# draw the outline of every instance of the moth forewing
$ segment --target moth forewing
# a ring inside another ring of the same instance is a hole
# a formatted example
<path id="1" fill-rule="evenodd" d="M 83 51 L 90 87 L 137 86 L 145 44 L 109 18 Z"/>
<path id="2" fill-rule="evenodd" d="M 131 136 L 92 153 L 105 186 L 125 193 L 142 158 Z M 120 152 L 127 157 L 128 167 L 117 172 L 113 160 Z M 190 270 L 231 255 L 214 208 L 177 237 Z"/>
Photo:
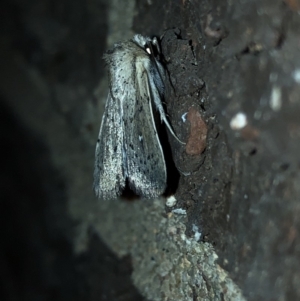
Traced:
<path id="1" fill-rule="evenodd" d="M 163 193 L 166 187 L 166 168 L 163 151 L 159 140 L 153 115 L 152 104 L 152 96 L 149 92 L 149 66 L 150 61 L 148 57 L 141 56 L 136 58 L 135 66 L 136 74 L 136 82 L 134 83 L 135 91 L 135 100 L 131 103 L 132 109 L 128 109 L 128 120 L 124 124 L 124 129 L 127 134 L 124 138 L 127 157 L 127 163 L 128 179 L 130 187 L 139 195 L 149 198 L 157 197 Z M 155 86 L 150 88 L 157 90 Z"/>
<path id="2" fill-rule="evenodd" d="M 95 152 L 94 186 L 95 193 L 99 198 L 108 199 L 113 199 L 120 195 L 125 186 L 125 179 L 123 167 L 123 152 L 122 145 L 124 132 L 119 130 L 119 126 L 121 122 L 122 117 L 120 113 L 120 102 L 114 100 L 109 92 L 101 125 Z"/>

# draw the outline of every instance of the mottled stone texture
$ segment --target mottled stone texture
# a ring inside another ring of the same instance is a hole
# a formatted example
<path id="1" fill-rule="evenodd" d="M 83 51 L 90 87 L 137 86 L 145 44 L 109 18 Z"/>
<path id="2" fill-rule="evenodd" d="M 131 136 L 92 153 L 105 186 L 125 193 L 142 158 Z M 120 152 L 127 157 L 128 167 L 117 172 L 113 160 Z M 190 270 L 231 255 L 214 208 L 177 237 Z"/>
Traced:
<path id="1" fill-rule="evenodd" d="M 148 275 L 136 262 L 145 262 L 141 254 L 154 251 L 156 246 L 151 246 L 151 236 L 132 236 L 135 231 L 118 231 L 123 212 L 108 206 L 103 209 L 93 195 L 92 182 L 94 149 L 107 90 L 106 75 L 102 54 L 114 40 L 127 38 L 134 32 L 162 36 L 162 47 L 170 80 L 167 84 L 166 107 L 171 124 L 180 139 L 186 141 L 205 125 L 207 130 L 206 139 L 193 137 L 192 141 L 200 149 L 186 153 L 186 148 L 168 135 L 174 162 L 180 172 L 176 196 L 176 208 L 186 209 L 187 215 L 183 221 L 187 239 L 175 240 L 180 275 L 184 275 L 186 264 L 191 271 L 184 280 L 194 275 L 209 275 L 213 269 L 199 261 L 208 249 L 207 260 L 217 253 L 219 267 L 246 300 L 300 300 L 300 243 L 299 239 L 300 225 L 300 173 L 300 27 L 299 0 L 193 1 L 154 0 L 120 1 L 60 1 L 52 0 L 26 1 L 1 1 L 0 14 L 0 31 L 1 163 L 1 206 L 0 211 L 2 251 L 0 255 L 2 287 L 0 293 L 8 300 L 146 300 L 145 296 L 155 296 L 145 281 L 135 275 Z M 126 241 L 137 241 L 135 254 L 130 246 L 121 254 L 108 248 L 99 236 L 102 229 L 110 225 L 111 236 L 122 233 Z M 207 288 L 203 295 L 197 295 L 196 283 L 186 290 L 194 300 L 236 300 L 220 291 L 204 277 Z M 181 256 L 182 245 L 194 237 L 196 227 L 201 233 L 200 242 L 191 242 L 201 252 L 194 256 Z M 138 226 L 145 227 L 144 233 L 157 231 L 170 214 L 161 212 L 161 221 L 144 218 Z M 184 114 L 192 110 L 199 118 L 193 129 Z M 232 126 L 232 119 L 240 113 L 245 122 Z M 161 259 L 159 273 L 164 276 L 163 268 L 168 266 L 169 260 Z M 158 299 L 165 300 L 177 293 L 173 290 Z M 160 207 L 147 205 L 150 213 Z"/>

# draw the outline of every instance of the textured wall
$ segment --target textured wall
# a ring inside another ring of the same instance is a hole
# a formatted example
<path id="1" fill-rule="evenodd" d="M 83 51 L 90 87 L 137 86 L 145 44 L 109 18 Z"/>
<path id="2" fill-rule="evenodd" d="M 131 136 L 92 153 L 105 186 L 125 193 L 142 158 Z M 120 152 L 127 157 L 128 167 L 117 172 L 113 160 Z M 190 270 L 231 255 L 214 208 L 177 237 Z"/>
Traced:
<path id="1" fill-rule="evenodd" d="M 1 103 L 1 149 L 5 155 L 1 157 L 1 234 L 5 246 L 1 255 L 1 276 L 5 283 L 2 290 L 8 300 L 150 300 L 296 300 L 300 298 L 299 251 L 299 178 L 300 124 L 298 116 L 300 109 L 300 1 L 191 1 L 133 1 L 78 1 L 4 1 L 1 5 L 0 89 Z M 164 198 L 153 202 L 125 201 L 106 203 L 96 200 L 92 191 L 92 181 L 94 149 L 108 87 L 102 53 L 115 41 L 130 38 L 134 32 L 151 35 L 163 35 L 161 43 L 170 80 L 167 84 L 166 107 L 170 121 L 176 133 L 187 145 L 181 145 L 170 135 L 168 140 L 180 177 L 173 187 L 177 201 L 173 208 L 165 206 Z"/>

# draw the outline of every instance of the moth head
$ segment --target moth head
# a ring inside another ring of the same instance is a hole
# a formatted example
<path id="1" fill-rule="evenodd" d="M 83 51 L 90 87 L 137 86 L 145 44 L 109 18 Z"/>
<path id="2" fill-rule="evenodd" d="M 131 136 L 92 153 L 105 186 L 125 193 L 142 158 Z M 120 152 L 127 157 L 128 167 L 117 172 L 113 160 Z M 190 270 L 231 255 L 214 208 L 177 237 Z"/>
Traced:
<path id="1" fill-rule="evenodd" d="M 150 37 L 146 37 L 139 34 L 138 34 L 134 36 L 133 41 L 142 48 L 150 55 L 152 55 L 156 57 L 157 55 L 161 54 L 161 52 L 159 44 L 157 38 L 155 37 L 151 39 Z"/>

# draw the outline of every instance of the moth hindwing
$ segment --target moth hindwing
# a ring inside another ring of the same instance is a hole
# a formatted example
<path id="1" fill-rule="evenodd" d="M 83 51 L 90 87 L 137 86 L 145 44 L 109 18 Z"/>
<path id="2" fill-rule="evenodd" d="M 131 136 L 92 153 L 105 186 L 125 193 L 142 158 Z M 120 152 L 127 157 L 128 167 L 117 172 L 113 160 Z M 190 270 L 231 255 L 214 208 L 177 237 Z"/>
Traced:
<path id="1" fill-rule="evenodd" d="M 113 199 L 119 197 L 128 182 L 130 188 L 138 195 L 148 198 L 153 198 L 159 196 L 165 191 L 167 178 L 165 161 L 163 152 L 156 128 L 154 115 L 157 110 L 161 118 L 176 138 L 168 122 L 163 108 L 162 101 L 164 90 L 165 71 L 161 63 L 153 54 L 153 48 L 160 52 L 157 40 L 136 34 L 132 40 L 115 44 L 113 49 L 105 54 L 104 58 L 108 65 L 109 69 L 110 86 L 95 152 L 94 189 L 97 196 L 103 199 Z"/>

